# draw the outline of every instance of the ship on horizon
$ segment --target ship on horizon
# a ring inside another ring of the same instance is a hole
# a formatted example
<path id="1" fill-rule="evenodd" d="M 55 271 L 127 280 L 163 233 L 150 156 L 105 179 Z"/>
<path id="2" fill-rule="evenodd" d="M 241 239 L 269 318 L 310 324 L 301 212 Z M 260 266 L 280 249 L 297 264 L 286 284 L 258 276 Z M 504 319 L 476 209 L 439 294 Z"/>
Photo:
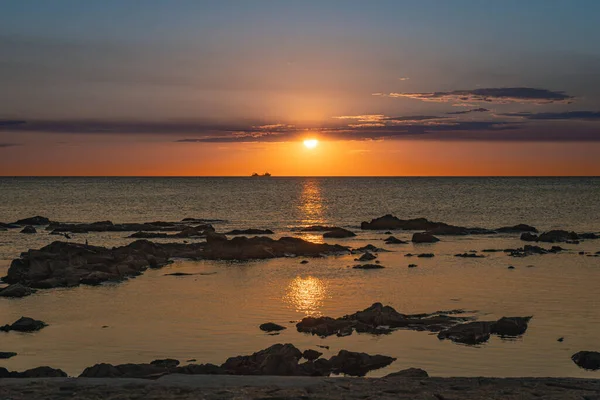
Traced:
<path id="1" fill-rule="evenodd" d="M 255 172 L 250 176 L 255 177 L 271 177 L 271 174 L 268 172 L 266 172 L 263 174 L 262 175 Z"/>

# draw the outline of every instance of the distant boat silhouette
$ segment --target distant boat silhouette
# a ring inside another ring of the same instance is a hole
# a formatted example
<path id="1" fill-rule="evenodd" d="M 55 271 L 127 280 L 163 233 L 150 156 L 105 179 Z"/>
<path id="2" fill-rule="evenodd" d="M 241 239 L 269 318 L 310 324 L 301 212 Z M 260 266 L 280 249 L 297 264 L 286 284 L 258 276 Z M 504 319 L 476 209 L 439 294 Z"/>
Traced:
<path id="1" fill-rule="evenodd" d="M 271 174 L 268 172 L 263 173 L 265 174 L 260 175 L 256 172 L 251 175 L 253 177 L 271 177 Z"/>

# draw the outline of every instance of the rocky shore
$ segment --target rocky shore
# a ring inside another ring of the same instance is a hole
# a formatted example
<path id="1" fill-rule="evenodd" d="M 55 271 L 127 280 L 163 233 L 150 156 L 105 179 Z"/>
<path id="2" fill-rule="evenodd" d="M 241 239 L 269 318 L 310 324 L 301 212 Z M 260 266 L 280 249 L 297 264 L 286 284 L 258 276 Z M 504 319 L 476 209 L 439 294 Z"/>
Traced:
<path id="1" fill-rule="evenodd" d="M 534 399 L 557 400 L 597 400 L 600 395 L 600 380 L 564 378 L 494 378 L 480 377 L 466 378 L 408 377 L 400 373 L 376 379 L 362 378 L 323 378 L 277 377 L 203 376 L 167 375 L 156 380 L 116 379 L 57 378 L 50 379 L 0 380 L 0 398 L 16 400 L 62 400 L 66 398 L 75 398 L 83 400 L 131 400 L 136 399 L 159 400 L 181 400 L 204 399 L 220 400 L 231 399 L 312 399 L 332 400 L 355 399 L 454 400 L 530 400 Z"/>

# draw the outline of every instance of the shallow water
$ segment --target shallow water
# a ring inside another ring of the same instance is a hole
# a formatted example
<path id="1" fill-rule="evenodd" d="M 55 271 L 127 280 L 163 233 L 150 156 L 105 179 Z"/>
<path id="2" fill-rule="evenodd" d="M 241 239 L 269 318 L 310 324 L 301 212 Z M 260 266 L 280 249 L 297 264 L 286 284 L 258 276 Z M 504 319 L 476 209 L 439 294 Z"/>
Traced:
<path id="1" fill-rule="evenodd" d="M 96 362 L 144 362 L 166 357 L 220 363 L 230 356 L 250 353 L 279 342 L 290 342 L 302 349 L 328 344 L 327 357 L 341 349 L 391 355 L 399 359 L 388 368 L 372 372 L 375 377 L 406 367 L 421 367 L 438 376 L 562 376 L 599 377 L 598 373 L 582 371 L 569 358 L 579 350 L 600 350 L 597 336 L 600 331 L 600 314 L 597 285 L 600 280 L 600 258 L 581 256 L 578 251 L 600 251 L 600 241 L 586 241 L 579 245 L 562 245 L 571 249 L 568 253 L 514 258 L 496 252 L 483 259 L 463 259 L 452 256 L 465 251 L 523 246 L 516 235 L 445 237 L 434 245 L 383 245 L 384 233 L 357 230 L 360 222 L 390 212 L 402 218 L 423 217 L 455 224 L 491 228 L 524 222 L 542 229 L 563 228 L 584 231 L 600 231 L 600 178 L 536 179 L 469 178 L 282 178 L 260 179 L 238 178 L 0 178 L 0 222 L 40 214 L 55 220 L 86 222 L 109 219 L 115 222 L 178 220 L 187 217 L 226 219 L 230 222 L 215 225 L 219 231 L 237 227 L 272 228 L 279 235 L 290 235 L 292 226 L 315 224 L 342 225 L 357 231 L 359 237 L 327 241 L 354 246 L 372 243 L 394 251 L 378 256 L 386 270 L 352 270 L 354 255 L 312 259 L 300 265 L 301 257 L 242 263 L 179 261 L 121 284 L 41 291 L 24 299 L 0 299 L 0 323 L 8 323 L 24 315 L 44 320 L 51 325 L 36 334 L 2 333 L 2 351 L 15 351 L 20 355 L 0 362 L 1 366 L 17 370 L 48 364 L 75 375 Z M 357 335 L 322 339 L 296 332 L 292 323 L 307 315 L 341 316 L 362 309 L 378 301 L 407 313 L 459 308 L 475 310 L 481 319 L 533 315 L 528 332 L 520 339 L 505 340 L 495 337 L 482 346 L 470 347 L 440 340 L 425 332 L 397 331 L 385 336 Z M 40 247 L 57 239 L 44 231 L 36 235 L 23 235 L 14 230 L 0 233 L 0 274 L 21 251 Z M 131 241 L 124 232 L 75 235 L 71 240 L 99 245 L 122 245 Z M 258 325 L 269 320 L 289 327 L 276 337 L 260 332 Z M 435 252 L 433 259 L 406 258 L 405 253 Z M 177 277 L 163 275 L 175 271 L 199 274 Z M 408 240 L 410 232 L 399 232 L 396 236 Z M 320 234 L 301 237 L 322 241 Z M 418 263 L 418 268 L 406 268 L 409 263 Z"/>

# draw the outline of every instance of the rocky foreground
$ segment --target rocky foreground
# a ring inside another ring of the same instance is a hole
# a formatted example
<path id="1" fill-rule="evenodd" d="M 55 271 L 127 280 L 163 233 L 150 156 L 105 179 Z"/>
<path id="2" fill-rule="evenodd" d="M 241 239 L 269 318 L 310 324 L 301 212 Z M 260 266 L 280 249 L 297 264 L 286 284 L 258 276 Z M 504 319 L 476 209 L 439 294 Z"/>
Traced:
<path id="1" fill-rule="evenodd" d="M 154 381 L 86 379 L 62 379 L 21 381 L 9 379 L 0 380 L 0 398 L 16 400 L 55 400 L 69 398 L 88 400 L 96 399 L 115 400 L 144 399 L 149 400 L 238 399 L 353 399 L 474 400 L 490 399 L 513 400 L 545 399 L 554 400 L 597 400 L 600 396 L 600 380 L 564 378 L 445 378 L 407 377 L 400 373 L 377 379 L 359 378 L 237 377 L 221 376 L 217 377 L 169 375 Z"/>

